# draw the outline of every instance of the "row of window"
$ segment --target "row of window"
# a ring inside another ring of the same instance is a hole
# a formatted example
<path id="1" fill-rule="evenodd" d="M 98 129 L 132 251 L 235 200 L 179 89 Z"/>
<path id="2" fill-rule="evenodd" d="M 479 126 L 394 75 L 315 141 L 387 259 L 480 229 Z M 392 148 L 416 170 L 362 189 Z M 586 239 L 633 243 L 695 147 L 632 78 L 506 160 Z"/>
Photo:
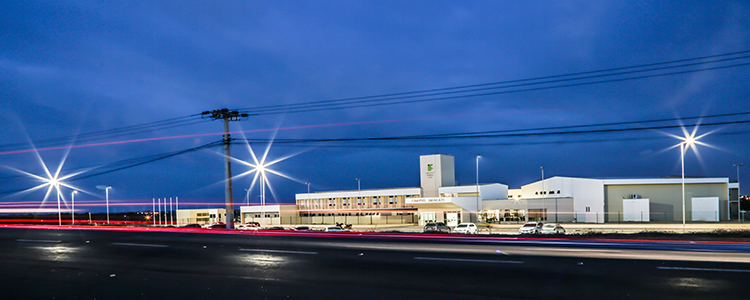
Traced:
<path id="1" fill-rule="evenodd" d="M 535 195 L 541 195 L 539 194 L 543 195 L 550 194 L 555 194 L 555 191 L 552 191 L 552 190 L 548 192 L 546 191 L 541 191 L 535 192 Z M 556 194 L 561 194 L 561 191 L 559 190 L 557 190 Z M 519 196 L 520 198 L 520 195 Z"/>
<path id="2" fill-rule="evenodd" d="M 375 205 L 380 205 L 387 201 L 388 204 L 393 205 L 399 203 L 399 198 L 403 198 L 400 196 L 383 196 L 381 197 L 362 197 L 338 198 L 316 199 L 308 199 L 298 200 L 298 205 L 302 207 L 311 207 L 313 206 L 317 208 L 324 206 L 332 207 L 337 205 L 337 200 L 340 199 L 342 206 L 352 206 L 355 199 L 356 199 L 356 206 Z M 405 198 L 411 198 L 411 196 L 405 196 Z"/>

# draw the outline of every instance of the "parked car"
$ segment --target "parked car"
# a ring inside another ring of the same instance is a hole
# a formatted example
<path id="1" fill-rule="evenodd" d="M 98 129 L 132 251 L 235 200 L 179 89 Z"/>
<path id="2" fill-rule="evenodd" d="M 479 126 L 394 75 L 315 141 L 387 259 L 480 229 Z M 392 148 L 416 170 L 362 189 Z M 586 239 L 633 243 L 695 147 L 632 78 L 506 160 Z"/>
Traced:
<path id="1" fill-rule="evenodd" d="M 239 225 L 237 228 L 237 229 L 242 230 L 257 230 L 262 228 L 258 225 L 257 224 L 256 226 L 257 222 L 250 222 L 248 223 Z"/>
<path id="2" fill-rule="evenodd" d="M 212 229 L 226 229 L 226 224 L 212 224 L 205 227 L 203 228 Z"/>
<path id="3" fill-rule="evenodd" d="M 187 224 L 182 226 L 184 228 L 201 228 L 203 227 L 199 224 Z"/>
<path id="4" fill-rule="evenodd" d="M 300 225 L 296 226 L 293 230 L 298 231 L 309 231 L 312 229 L 308 226 L 304 225 Z"/>
<path id="5" fill-rule="evenodd" d="M 343 228 L 339 226 L 326 226 L 323 230 L 323 231 L 330 232 L 343 232 Z"/>
<path id="6" fill-rule="evenodd" d="M 453 233 L 473 234 L 477 234 L 478 230 L 477 226 L 473 223 L 461 223 L 453 229 Z"/>
<path id="7" fill-rule="evenodd" d="M 555 223 L 547 223 L 542 226 L 541 233 L 544 234 L 563 234 L 565 233 L 565 229 L 559 224 Z"/>
<path id="8" fill-rule="evenodd" d="M 519 229 L 519 234 L 537 234 L 541 233 L 541 230 L 544 224 L 543 222 L 527 222 L 520 228 Z"/>
<path id="9" fill-rule="evenodd" d="M 285 230 L 287 229 L 282 226 L 280 226 L 276 225 L 278 226 L 272 226 L 265 229 L 267 230 Z"/>
<path id="10" fill-rule="evenodd" d="M 439 232 L 451 233 L 451 228 L 444 223 L 442 222 L 433 222 L 429 223 L 426 223 L 422 231 L 426 233 Z"/>

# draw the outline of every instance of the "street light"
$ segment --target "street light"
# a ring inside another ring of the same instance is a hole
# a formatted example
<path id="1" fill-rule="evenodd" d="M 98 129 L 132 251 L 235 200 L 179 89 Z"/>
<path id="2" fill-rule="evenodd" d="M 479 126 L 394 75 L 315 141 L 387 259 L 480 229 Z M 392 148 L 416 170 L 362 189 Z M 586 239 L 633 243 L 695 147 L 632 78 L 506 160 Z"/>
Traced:
<path id="1" fill-rule="evenodd" d="M 107 217 L 107 224 L 111 223 L 110 222 L 109 212 L 108 197 L 108 190 L 112 188 L 113 187 L 109 186 L 105 188 L 106 199 Z"/>
<path id="2" fill-rule="evenodd" d="M 78 192 L 79 191 L 75 190 L 71 193 L 72 207 L 71 213 L 72 221 L 73 226 L 75 222 L 75 214 L 74 197 Z"/>
<path id="3" fill-rule="evenodd" d="M 308 222 L 310 226 L 311 224 L 310 205 L 310 187 L 311 183 L 309 182 L 304 183 L 307 185 L 307 198 L 306 205 L 308 209 Z"/>
<path id="4" fill-rule="evenodd" d="M 358 224 L 361 224 L 361 206 L 362 202 L 361 197 L 361 188 L 360 181 L 361 183 L 361 178 L 355 178 L 356 181 L 357 179 L 358 187 L 358 195 L 357 204 L 359 211 L 359 215 L 357 219 L 358 219 Z"/>
<path id="5" fill-rule="evenodd" d="M 740 199 L 741 195 L 740 188 L 740 177 L 739 168 L 744 165 L 744 163 L 740 163 L 738 164 L 733 164 L 734 168 L 735 166 L 737 170 L 737 180 L 738 186 L 737 190 L 738 214 L 738 222 L 742 222 L 740 214 L 741 210 L 741 203 Z"/>
<path id="6" fill-rule="evenodd" d="M 542 190 L 543 202 L 543 209 L 541 214 L 539 214 L 544 216 L 544 218 L 545 222 L 546 220 L 546 190 L 544 178 L 544 167 L 539 167 L 541 168 L 542 184 L 543 192 Z"/>
<path id="7" fill-rule="evenodd" d="M 478 172 L 479 166 L 479 158 L 482 156 L 477 154 L 476 159 L 476 217 L 475 215 L 476 222 L 479 222 L 479 214 L 480 210 L 479 199 L 479 170 Z"/>
<path id="8" fill-rule="evenodd" d="M 57 191 L 57 200 L 58 212 L 59 222 L 59 226 L 61 226 L 61 213 L 60 198 L 60 194 L 59 183 L 56 179 L 53 183 Z"/>
<path id="9" fill-rule="evenodd" d="M 701 144 L 696 140 L 704 135 L 695 138 L 695 131 L 692 132 L 694 133 L 687 135 L 683 138 L 680 139 L 684 140 L 679 144 L 681 152 L 681 172 L 682 184 L 681 182 L 682 188 L 682 216 L 683 232 L 685 232 L 686 217 L 685 198 L 685 172 L 684 155 L 687 150 L 688 145 L 689 146 L 695 149 L 695 144 Z"/>
<path id="10" fill-rule="evenodd" d="M 107 220 L 107 224 L 111 223 L 110 222 L 109 213 L 108 194 L 108 190 L 112 188 L 111 186 L 110 186 L 99 185 L 95 187 L 98 189 L 105 190 L 106 198 L 106 206 Z"/>

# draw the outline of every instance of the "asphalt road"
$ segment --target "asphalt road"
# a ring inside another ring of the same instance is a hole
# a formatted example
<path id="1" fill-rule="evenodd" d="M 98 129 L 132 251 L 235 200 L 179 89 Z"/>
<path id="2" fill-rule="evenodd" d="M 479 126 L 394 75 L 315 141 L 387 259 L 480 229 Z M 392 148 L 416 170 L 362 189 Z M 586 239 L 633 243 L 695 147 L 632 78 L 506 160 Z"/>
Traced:
<path id="1" fill-rule="evenodd" d="M 604 299 L 747 299 L 750 295 L 747 285 L 750 279 L 750 245 L 738 243 L 679 243 L 636 241 L 581 241 L 565 239 L 493 239 L 474 237 L 369 234 L 309 234 L 287 235 L 243 234 L 216 234 L 223 231 L 194 230 L 185 232 L 21 229 L 0 228 L 0 290 L 3 299 Z"/>

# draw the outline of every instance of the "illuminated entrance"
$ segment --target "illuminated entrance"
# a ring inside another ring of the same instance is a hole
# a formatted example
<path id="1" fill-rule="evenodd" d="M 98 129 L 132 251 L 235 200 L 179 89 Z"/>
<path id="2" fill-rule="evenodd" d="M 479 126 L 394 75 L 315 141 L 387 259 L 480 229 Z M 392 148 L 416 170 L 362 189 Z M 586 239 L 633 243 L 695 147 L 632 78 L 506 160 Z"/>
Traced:
<path id="1" fill-rule="evenodd" d="M 419 223 L 420 226 L 424 226 L 427 223 L 433 222 L 437 222 L 436 215 L 436 213 L 434 212 L 420 212 L 420 216 Z"/>

